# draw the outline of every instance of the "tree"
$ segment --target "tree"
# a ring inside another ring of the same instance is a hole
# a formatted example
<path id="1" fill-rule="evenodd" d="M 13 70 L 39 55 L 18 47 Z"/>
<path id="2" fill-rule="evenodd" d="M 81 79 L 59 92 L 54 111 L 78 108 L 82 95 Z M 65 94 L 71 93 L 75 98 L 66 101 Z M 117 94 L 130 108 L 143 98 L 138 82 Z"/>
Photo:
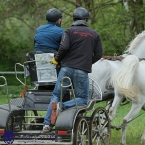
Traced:
<path id="1" fill-rule="evenodd" d="M 58 1 L 50 0 L 2 0 L 0 2 L 0 12 L 1 10 L 0 17 L 1 21 L 0 22 L 0 30 L 1 34 L 0 43 L 1 47 L 0 52 L 0 61 L 7 62 L 0 65 L 0 69 L 5 69 L 4 65 L 9 66 L 8 70 L 14 70 L 14 65 L 17 61 L 22 63 L 25 61 L 25 57 L 26 53 L 34 50 L 33 45 L 33 36 L 34 38 L 36 28 L 41 25 L 46 23 L 45 16 L 47 10 L 53 7 L 60 9 L 63 13 L 62 27 L 66 29 L 70 26 L 73 21 L 72 15 L 75 8 L 81 6 L 86 8 L 89 12 L 91 17 L 89 23 L 88 21 L 89 26 L 96 30 L 101 36 L 104 49 L 104 55 L 114 55 L 114 53 L 120 55 L 125 49 L 128 44 L 135 36 L 137 34 L 144 30 L 144 13 L 145 9 L 143 0 L 111 0 L 60 0 Z"/>

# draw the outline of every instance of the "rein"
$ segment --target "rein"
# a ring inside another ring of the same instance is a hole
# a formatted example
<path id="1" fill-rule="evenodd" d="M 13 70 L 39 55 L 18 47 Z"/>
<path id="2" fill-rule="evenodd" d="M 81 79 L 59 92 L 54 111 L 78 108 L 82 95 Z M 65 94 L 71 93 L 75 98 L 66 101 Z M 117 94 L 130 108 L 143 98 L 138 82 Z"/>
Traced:
<path id="1" fill-rule="evenodd" d="M 111 125 L 111 128 L 114 129 L 119 130 L 126 126 L 126 125 L 132 121 L 145 113 L 145 112 L 144 112 L 140 114 L 127 122 L 124 122 L 121 126 L 117 126 Z"/>
<path id="2" fill-rule="evenodd" d="M 106 55 L 102 56 L 102 58 L 107 59 L 111 59 L 118 60 L 122 61 L 125 57 L 119 56 L 104 56 Z M 141 61 L 145 60 L 145 58 L 139 58 L 138 57 L 139 61 Z"/>
<path id="3" fill-rule="evenodd" d="M 107 59 L 111 59 L 120 60 L 120 61 L 124 59 L 126 57 L 118 56 L 102 56 L 102 58 Z"/>

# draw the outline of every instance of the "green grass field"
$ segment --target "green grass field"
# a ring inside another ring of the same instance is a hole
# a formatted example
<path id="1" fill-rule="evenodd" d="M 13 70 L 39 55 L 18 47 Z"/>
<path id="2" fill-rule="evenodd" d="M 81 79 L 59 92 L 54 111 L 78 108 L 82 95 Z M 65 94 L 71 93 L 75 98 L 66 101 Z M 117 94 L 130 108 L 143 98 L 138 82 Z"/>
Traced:
<path id="1" fill-rule="evenodd" d="M 141 137 L 144 131 L 145 127 L 145 113 L 134 120 L 128 125 L 127 134 L 127 145 L 142 145 L 141 142 Z M 125 116 L 129 111 L 131 106 L 131 103 L 128 104 L 124 106 L 120 106 L 117 111 L 117 114 L 115 118 L 112 122 L 111 124 L 114 125 L 118 126 L 121 125 L 122 121 Z M 118 131 L 114 129 L 112 129 L 111 132 L 111 138 L 110 145 L 120 145 L 121 130 Z M 9 91 L 10 97 L 18 97 L 21 92 L 23 88 L 24 87 L 18 86 L 17 88 L 15 87 L 9 87 Z M 2 90 L 0 87 L 0 104 L 7 104 L 7 98 L 5 94 L 5 90 Z M 102 106 L 100 107 L 105 107 L 105 101 L 104 103 L 100 102 L 102 103 L 98 103 L 97 102 L 96 107 Z M 144 112 L 142 109 L 138 115 Z M 44 115 L 45 113 L 46 112 L 42 112 L 41 115 Z M 2 117 L 1 115 L 0 113 L 0 117 Z"/>
<path id="2" fill-rule="evenodd" d="M 144 114 L 140 116 L 135 119 L 131 122 L 130 123 L 128 126 L 127 131 L 127 145 L 141 145 L 141 137 L 145 129 L 145 114 Z M 125 106 L 120 106 L 117 112 L 117 114 L 115 118 L 112 122 L 111 124 L 113 125 L 117 125 L 117 126 L 121 125 L 123 119 L 129 111 L 131 106 L 131 103 Z M 121 130 L 118 131 L 114 129 L 112 129 L 111 132 L 111 141 L 110 145 L 119 145 L 120 141 L 121 134 Z M 142 113 L 143 113 L 145 112 L 141 110 L 139 114 L 138 115 Z"/>
<path id="3" fill-rule="evenodd" d="M 141 116 L 138 117 L 131 122 L 130 123 L 128 126 L 127 131 L 126 142 L 127 140 L 127 145 L 145 145 L 145 143 L 143 144 L 141 144 L 141 137 L 145 129 L 145 114 L 143 114 L 141 113 L 145 113 L 142 109 L 139 114 L 137 115 L 142 114 Z M 116 117 L 114 119 L 111 123 L 112 125 L 119 126 L 122 124 L 123 119 L 127 114 L 129 111 L 131 107 L 131 103 L 128 104 L 124 106 L 120 106 L 117 111 Z M 111 129 L 111 138 L 110 145 L 120 145 L 121 134 L 121 130 Z M 96 107 L 100 106 L 104 106 L 105 108 L 105 103 L 99 103 L 95 105 L 97 106 Z"/>

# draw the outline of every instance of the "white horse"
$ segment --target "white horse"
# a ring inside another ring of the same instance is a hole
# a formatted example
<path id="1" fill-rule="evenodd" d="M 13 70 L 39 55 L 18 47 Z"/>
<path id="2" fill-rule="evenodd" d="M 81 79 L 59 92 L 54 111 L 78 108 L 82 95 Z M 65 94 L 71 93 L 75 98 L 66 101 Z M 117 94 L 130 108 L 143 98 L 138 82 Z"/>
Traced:
<path id="1" fill-rule="evenodd" d="M 132 42 L 130 46 L 130 47 L 134 48 L 132 52 L 136 53 L 133 55 L 126 56 L 121 65 L 122 66 L 118 68 L 112 76 L 111 81 L 112 86 L 113 84 L 115 95 L 115 97 L 113 101 L 112 107 L 110 108 L 109 115 L 111 120 L 115 117 L 116 113 L 116 111 L 122 100 L 124 96 L 132 101 L 132 105 L 131 109 L 127 115 L 124 118 L 123 122 L 121 126 L 122 130 L 121 144 L 124 145 L 126 145 L 126 129 L 128 124 L 139 112 L 145 103 L 145 74 L 144 76 L 145 68 L 145 61 L 141 61 L 140 63 L 138 58 L 142 58 L 145 57 L 144 54 L 145 50 L 144 45 L 145 47 L 145 33 L 143 30 L 143 32 L 137 35 L 137 36 Z M 142 142 L 145 142 L 145 131 L 141 138 Z"/>
<path id="2" fill-rule="evenodd" d="M 92 73 L 89 73 L 89 77 L 90 77 L 97 82 L 102 90 L 102 92 L 104 92 L 108 90 L 110 90 L 109 82 L 110 78 L 114 71 L 115 71 L 120 67 L 121 63 L 121 61 L 117 60 L 110 60 L 102 58 L 101 59 L 92 65 Z M 137 56 L 139 58 L 144 58 L 145 56 L 145 31 L 143 31 L 143 32 L 137 35 L 134 40 L 129 43 L 128 48 L 123 54 L 122 56 L 125 57 L 129 54 L 131 54 Z M 116 56 L 114 56 L 114 59 L 116 59 Z"/>
<path id="3" fill-rule="evenodd" d="M 89 73 L 89 77 L 93 79 L 94 81 L 98 83 L 98 84 L 101 89 L 102 93 L 104 93 L 109 90 L 112 90 L 112 87 L 109 86 L 109 83 L 110 77 L 113 73 L 114 71 L 118 69 L 118 68 L 121 64 L 121 61 L 119 60 L 114 60 L 114 61 L 102 58 L 101 59 L 92 65 L 92 73 Z"/>
<path id="4" fill-rule="evenodd" d="M 102 94 L 108 91 L 111 91 L 115 88 L 112 88 L 109 84 L 110 80 L 110 76 L 112 75 L 114 71 L 118 69 L 121 64 L 121 61 L 119 60 L 110 60 L 102 58 L 101 59 L 92 65 L 92 73 L 89 73 L 89 77 L 93 79 L 91 80 L 94 80 L 99 86 L 101 90 Z M 110 111 L 109 110 L 110 106 L 111 108 L 112 102 L 112 96 L 110 100 L 108 97 L 108 101 L 106 105 L 106 110 Z"/>

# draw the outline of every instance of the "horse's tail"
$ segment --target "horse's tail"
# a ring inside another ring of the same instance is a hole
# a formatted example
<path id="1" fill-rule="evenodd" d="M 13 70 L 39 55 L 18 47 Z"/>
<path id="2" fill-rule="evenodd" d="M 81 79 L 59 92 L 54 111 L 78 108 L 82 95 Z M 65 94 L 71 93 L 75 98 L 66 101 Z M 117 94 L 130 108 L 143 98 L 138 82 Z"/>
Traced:
<path id="1" fill-rule="evenodd" d="M 135 84 L 134 76 L 139 65 L 139 60 L 136 56 L 132 55 L 130 55 L 126 57 L 123 61 L 121 68 L 118 70 L 112 75 L 111 82 L 114 87 L 115 88 L 122 94 L 126 96 L 128 98 L 132 100 L 135 100 L 135 98 L 137 95 L 139 91 L 139 87 Z"/>

